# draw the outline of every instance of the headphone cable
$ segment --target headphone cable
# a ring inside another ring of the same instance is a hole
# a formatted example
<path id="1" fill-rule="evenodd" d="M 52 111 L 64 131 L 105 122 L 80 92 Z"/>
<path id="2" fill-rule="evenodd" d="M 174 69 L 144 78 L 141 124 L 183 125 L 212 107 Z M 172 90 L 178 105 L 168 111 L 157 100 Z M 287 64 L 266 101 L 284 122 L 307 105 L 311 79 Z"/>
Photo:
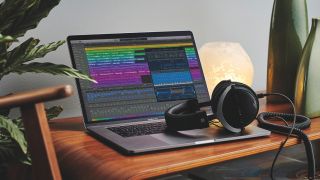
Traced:
<path id="1" fill-rule="evenodd" d="M 285 145 L 291 135 L 294 134 L 298 136 L 303 142 L 304 143 L 307 154 L 308 164 L 308 179 L 314 179 L 315 177 L 315 162 L 313 152 L 312 145 L 308 137 L 301 129 L 308 128 L 311 122 L 310 119 L 304 116 L 298 115 L 296 114 L 296 110 L 294 105 L 292 101 L 286 96 L 282 94 L 278 93 L 267 93 L 265 94 L 257 94 L 258 98 L 262 98 L 266 96 L 277 95 L 275 96 L 280 96 L 288 100 L 290 103 L 292 107 L 293 111 L 294 114 L 272 113 L 260 113 L 257 118 L 258 121 L 260 126 L 264 127 L 272 131 L 276 131 L 282 133 L 287 134 L 285 141 L 282 142 L 274 159 L 272 163 L 270 175 L 271 179 L 274 179 L 273 173 L 274 167 L 275 164 L 281 151 Z M 272 117 L 273 118 L 277 117 L 285 122 L 286 122 L 286 126 L 274 124 L 270 123 L 265 120 L 264 121 L 264 117 L 268 118 Z M 288 126 L 288 124 L 285 119 L 288 118 L 292 118 L 293 116 L 293 122 L 290 129 Z M 296 124 L 297 120 L 299 120 L 300 124 Z"/>
<path id="2" fill-rule="evenodd" d="M 272 96 L 272 95 L 276 96 L 280 96 L 288 100 L 290 103 L 293 109 L 294 116 L 293 121 L 292 127 L 290 128 L 290 132 L 287 134 L 286 139 L 282 142 L 278 150 L 272 163 L 271 169 L 270 172 L 270 176 L 272 180 L 274 179 L 274 175 L 273 173 L 275 164 L 284 146 L 288 140 L 292 133 L 296 122 L 296 112 L 295 107 L 291 99 L 284 95 L 279 93 L 263 93 L 261 94 L 257 94 L 258 98 L 262 98 L 268 96 Z"/>

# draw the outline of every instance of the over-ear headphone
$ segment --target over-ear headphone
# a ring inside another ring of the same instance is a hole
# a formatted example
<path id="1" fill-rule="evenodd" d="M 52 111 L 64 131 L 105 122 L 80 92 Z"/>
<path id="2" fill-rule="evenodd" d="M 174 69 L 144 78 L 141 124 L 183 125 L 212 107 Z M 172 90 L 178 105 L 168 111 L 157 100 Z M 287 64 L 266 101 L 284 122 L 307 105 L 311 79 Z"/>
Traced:
<path id="1" fill-rule="evenodd" d="M 292 134 L 296 135 L 304 141 L 307 154 L 308 164 L 308 175 L 309 179 L 313 179 L 315 176 L 315 162 L 311 143 L 306 135 L 301 130 L 309 127 L 312 121 L 307 117 L 301 115 L 267 112 L 261 113 L 257 116 L 259 109 L 259 102 L 258 98 L 260 98 L 271 95 L 278 95 L 287 98 L 293 106 L 292 101 L 284 95 L 276 93 L 266 94 L 257 94 L 248 86 L 242 83 L 226 80 L 220 82 L 215 88 L 212 94 L 211 101 L 199 103 L 195 98 L 176 105 L 168 109 L 165 113 L 165 120 L 169 131 L 170 130 L 177 131 L 204 128 L 209 127 L 209 122 L 214 119 L 218 119 L 226 130 L 237 133 L 240 132 L 255 119 L 257 119 L 260 127 L 281 133 L 288 134 L 287 138 Z M 279 118 L 286 122 L 290 120 L 294 119 L 294 124 L 291 126 L 280 125 L 268 122 L 269 119 L 275 118 L 275 117 Z M 206 111 L 200 110 L 200 107 L 211 106 L 213 114 L 208 116 Z M 282 143 L 272 165 L 272 169 L 278 156 L 277 157 L 285 143 Z M 271 177 L 273 180 L 272 170 L 271 171 Z"/>
<path id="2" fill-rule="evenodd" d="M 248 86 L 244 84 L 237 82 L 233 82 L 229 80 L 221 81 L 215 88 L 212 94 L 211 101 L 202 103 L 198 103 L 196 99 L 189 100 L 180 104 L 174 106 L 168 109 L 165 113 L 165 118 L 168 128 L 168 129 L 177 131 L 182 130 L 187 130 L 200 128 L 204 128 L 209 126 L 209 121 L 213 119 L 218 119 L 226 129 L 232 132 L 240 132 L 244 127 L 248 125 L 256 118 L 259 108 L 259 103 L 258 98 L 255 92 Z M 211 106 L 213 115 L 209 115 L 204 111 L 200 110 L 200 108 L 206 106 Z"/>

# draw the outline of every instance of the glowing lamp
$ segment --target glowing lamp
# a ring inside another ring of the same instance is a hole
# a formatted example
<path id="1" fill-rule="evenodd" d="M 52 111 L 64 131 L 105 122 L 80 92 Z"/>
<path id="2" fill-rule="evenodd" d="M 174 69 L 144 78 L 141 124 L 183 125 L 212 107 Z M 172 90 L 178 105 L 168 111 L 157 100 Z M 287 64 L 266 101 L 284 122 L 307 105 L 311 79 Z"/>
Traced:
<path id="1" fill-rule="evenodd" d="M 250 86 L 252 85 L 254 71 L 252 63 L 248 55 L 239 43 L 227 42 L 212 42 L 204 45 L 200 48 L 199 53 L 200 58 L 206 81 L 210 95 L 211 96 L 213 90 L 218 83 L 223 80 L 230 80 L 240 82 Z"/>

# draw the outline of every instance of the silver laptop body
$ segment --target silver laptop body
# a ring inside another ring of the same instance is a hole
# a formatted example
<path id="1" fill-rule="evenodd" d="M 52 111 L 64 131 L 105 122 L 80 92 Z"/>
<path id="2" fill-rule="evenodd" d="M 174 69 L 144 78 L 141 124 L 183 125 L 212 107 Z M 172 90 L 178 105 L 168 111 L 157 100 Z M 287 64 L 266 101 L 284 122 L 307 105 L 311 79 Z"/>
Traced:
<path id="1" fill-rule="evenodd" d="M 174 31 L 172 32 L 159 32 L 89 35 L 77 35 L 67 37 L 70 54 L 74 68 L 88 74 L 98 82 L 97 84 L 82 80 L 77 80 L 77 86 L 84 118 L 84 124 L 89 133 L 101 140 L 127 154 L 131 154 L 214 143 L 264 136 L 270 135 L 269 131 L 253 126 L 249 126 L 241 133 L 237 134 L 229 132 L 220 127 L 214 125 L 208 128 L 176 132 L 167 131 L 164 119 L 164 110 L 188 99 L 197 98 L 199 102 L 204 102 L 210 99 L 198 55 L 193 35 L 191 31 Z M 213 112 L 208 107 L 203 109 L 209 114 Z"/>

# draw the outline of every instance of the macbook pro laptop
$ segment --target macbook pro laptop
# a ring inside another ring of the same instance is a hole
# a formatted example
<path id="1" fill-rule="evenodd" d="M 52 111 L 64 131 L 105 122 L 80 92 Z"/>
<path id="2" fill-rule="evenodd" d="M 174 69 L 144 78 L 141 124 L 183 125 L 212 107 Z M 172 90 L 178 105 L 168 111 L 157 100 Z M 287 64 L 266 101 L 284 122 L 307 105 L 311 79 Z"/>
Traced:
<path id="1" fill-rule="evenodd" d="M 228 141 L 270 135 L 269 131 L 253 126 L 249 126 L 241 133 L 237 134 L 229 132 L 220 127 L 213 126 L 209 128 L 175 132 L 167 131 L 164 116 L 165 110 L 188 99 L 197 98 L 199 102 L 204 102 L 210 99 L 198 55 L 193 35 L 190 31 L 177 31 L 173 32 L 160 32 L 90 35 L 81 35 L 69 36 L 67 39 L 71 57 L 74 68 L 90 75 L 97 83 L 77 79 L 77 87 L 79 94 L 85 126 L 88 132 L 116 147 L 126 154 L 133 154 L 152 151 Z M 212 113 L 211 108 L 204 108 L 208 114 Z"/>

